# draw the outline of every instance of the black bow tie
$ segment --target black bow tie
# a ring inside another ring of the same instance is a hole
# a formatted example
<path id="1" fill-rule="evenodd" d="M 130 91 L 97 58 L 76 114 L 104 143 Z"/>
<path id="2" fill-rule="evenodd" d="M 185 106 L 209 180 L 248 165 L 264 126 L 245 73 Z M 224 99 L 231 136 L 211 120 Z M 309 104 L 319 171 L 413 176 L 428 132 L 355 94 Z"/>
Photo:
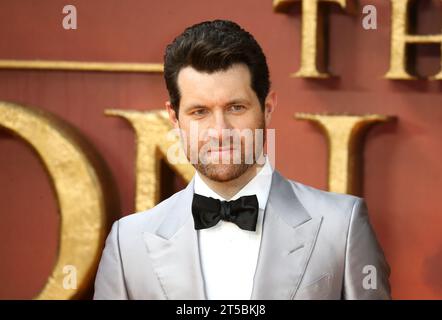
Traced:
<path id="1" fill-rule="evenodd" d="M 258 201 L 256 195 L 243 196 L 233 201 L 222 201 L 210 197 L 206 197 L 198 194 L 194 194 L 192 205 L 192 212 L 194 220 L 195 229 L 197 230 L 209 228 L 215 225 L 221 220 L 229 221 L 234 223 L 243 230 L 255 231 L 259 209 Z"/>

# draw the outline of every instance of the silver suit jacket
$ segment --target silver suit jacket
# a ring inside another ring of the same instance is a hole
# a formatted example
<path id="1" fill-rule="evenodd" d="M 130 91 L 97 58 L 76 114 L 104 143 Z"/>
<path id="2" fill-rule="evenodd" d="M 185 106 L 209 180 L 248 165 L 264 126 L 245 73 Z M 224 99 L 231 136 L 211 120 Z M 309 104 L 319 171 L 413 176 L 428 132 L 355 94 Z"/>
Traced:
<path id="1" fill-rule="evenodd" d="M 358 197 L 322 191 L 285 178 L 274 169 L 270 193 L 264 215 L 261 244 L 255 272 L 251 299 L 390 299 L 389 267 L 369 221 L 365 201 Z M 114 223 L 106 242 L 95 281 L 94 299 L 207 299 L 205 292 L 199 253 L 197 233 L 194 228 L 191 207 L 194 192 L 192 180 L 187 187 L 149 210 L 127 216 Z"/>

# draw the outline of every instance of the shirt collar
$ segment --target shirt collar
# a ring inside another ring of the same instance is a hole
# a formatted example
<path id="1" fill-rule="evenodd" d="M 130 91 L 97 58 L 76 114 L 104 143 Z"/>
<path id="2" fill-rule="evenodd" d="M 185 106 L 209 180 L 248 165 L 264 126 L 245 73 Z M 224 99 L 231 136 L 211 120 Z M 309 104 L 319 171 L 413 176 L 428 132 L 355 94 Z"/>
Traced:
<path id="1" fill-rule="evenodd" d="M 259 208 L 264 210 L 267 202 L 270 189 L 273 170 L 269 160 L 268 156 L 266 156 L 264 165 L 254 177 L 240 190 L 229 200 L 235 200 L 242 196 L 249 195 L 256 195 L 258 199 Z M 227 200 L 225 199 L 214 191 L 202 180 L 198 171 L 196 171 L 195 175 L 194 188 L 194 192 L 201 195 L 214 198 L 223 201 Z"/>

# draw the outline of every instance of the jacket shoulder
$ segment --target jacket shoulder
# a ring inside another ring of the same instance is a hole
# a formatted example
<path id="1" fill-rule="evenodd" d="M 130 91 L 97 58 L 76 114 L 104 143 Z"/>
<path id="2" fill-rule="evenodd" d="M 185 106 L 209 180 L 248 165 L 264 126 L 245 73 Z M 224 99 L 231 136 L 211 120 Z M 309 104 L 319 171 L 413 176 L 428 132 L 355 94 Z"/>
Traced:
<path id="1" fill-rule="evenodd" d="M 148 231 L 152 232 L 158 228 L 164 220 L 166 216 L 175 206 L 180 196 L 185 190 L 181 190 L 168 198 L 162 201 L 152 208 L 147 210 L 136 212 L 123 217 L 118 220 L 120 231 L 124 233 L 126 231 L 133 232 L 137 230 L 142 231 Z"/>
<path id="2" fill-rule="evenodd" d="M 291 185 L 295 194 L 303 206 L 309 213 L 315 215 L 316 213 L 326 217 L 328 216 L 338 218 L 350 218 L 354 208 L 359 203 L 364 202 L 363 198 L 354 195 L 344 194 L 322 190 L 296 181 L 287 179 Z"/>

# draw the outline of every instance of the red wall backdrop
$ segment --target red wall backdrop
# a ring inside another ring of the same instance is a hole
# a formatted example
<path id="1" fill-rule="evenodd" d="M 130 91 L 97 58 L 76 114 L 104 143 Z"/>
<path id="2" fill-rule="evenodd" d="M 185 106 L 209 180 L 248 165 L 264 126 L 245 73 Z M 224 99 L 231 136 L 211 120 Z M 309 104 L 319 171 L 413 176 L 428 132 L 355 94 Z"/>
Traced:
<path id="1" fill-rule="evenodd" d="M 323 189 L 327 187 L 327 152 L 325 139 L 313 125 L 293 119 L 294 112 L 373 113 L 398 116 L 398 122 L 375 126 L 365 138 L 364 195 L 368 204 L 372 221 L 392 269 L 391 281 L 394 299 L 442 299 L 442 206 L 440 201 L 442 185 L 442 83 L 423 80 L 404 82 L 382 79 L 389 66 L 390 24 L 391 6 L 389 1 L 373 0 L 359 2 L 360 6 L 373 3 L 378 9 L 378 30 L 363 30 L 361 8 L 356 15 L 347 15 L 335 5 L 329 6 L 329 69 L 340 77 L 327 80 L 308 80 L 288 77 L 299 68 L 301 12 L 299 4 L 287 14 L 273 13 L 271 0 L 186 0 L 155 1 L 151 0 L 40 1 L 36 0 L 10 1 L 0 0 L 0 59 L 36 59 L 113 62 L 162 62 L 164 47 L 186 27 L 197 22 L 219 18 L 233 19 L 256 36 L 268 57 L 273 87 L 279 95 L 279 104 L 273 119 L 273 126 L 276 130 L 276 167 L 287 177 Z M 17 70 L 0 70 L 0 100 L 36 106 L 52 112 L 79 129 L 104 157 L 114 176 L 120 197 L 122 216 L 134 212 L 135 160 L 134 132 L 123 120 L 103 115 L 106 108 L 149 110 L 163 108 L 167 95 L 162 74 L 142 74 Z M 32 298 L 41 290 L 55 262 L 57 251 L 59 224 L 58 207 L 46 173 L 30 148 L 5 132 L 0 131 L 0 298 Z M 419 1 L 418 33 L 440 33 L 442 16 L 440 1 Z M 417 49 L 417 69 L 423 74 L 435 74 L 440 66 L 438 45 Z M 78 30 L 62 29 L 62 7 L 68 4 L 76 5 L 78 17 Z"/>

